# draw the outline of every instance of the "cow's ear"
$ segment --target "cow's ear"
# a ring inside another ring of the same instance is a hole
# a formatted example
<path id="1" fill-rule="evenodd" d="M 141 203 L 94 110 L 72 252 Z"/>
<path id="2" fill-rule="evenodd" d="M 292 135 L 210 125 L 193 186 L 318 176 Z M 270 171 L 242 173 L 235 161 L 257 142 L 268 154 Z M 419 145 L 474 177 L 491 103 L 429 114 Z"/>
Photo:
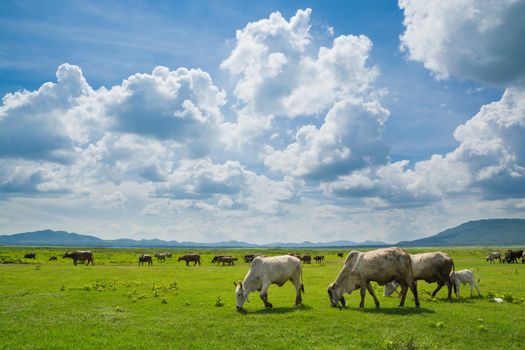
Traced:
<path id="1" fill-rule="evenodd" d="M 237 285 L 235 281 L 233 283 L 236 288 L 237 286 Z"/>
<path id="2" fill-rule="evenodd" d="M 241 289 L 243 288 L 243 285 L 241 281 L 238 282 Z"/>

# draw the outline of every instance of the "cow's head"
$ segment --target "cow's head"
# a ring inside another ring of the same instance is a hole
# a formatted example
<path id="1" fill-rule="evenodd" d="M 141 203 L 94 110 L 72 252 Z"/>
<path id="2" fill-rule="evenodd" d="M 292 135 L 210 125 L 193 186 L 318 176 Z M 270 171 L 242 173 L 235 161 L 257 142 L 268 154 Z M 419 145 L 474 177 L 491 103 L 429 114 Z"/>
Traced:
<path id="1" fill-rule="evenodd" d="M 338 307 L 340 302 L 342 307 L 346 307 L 346 302 L 344 297 L 343 294 L 344 294 L 344 290 L 342 287 L 338 285 L 334 282 L 329 285 L 327 290 L 329 297 L 330 303 L 332 307 Z"/>
<path id="2" fill-rule="evenodd" d="M 68 258 L 69 256 L 69 252 L 65 252 L 65 255 L 64 253 L 63 258 Z"/>
<path id="3" fill-rule="evenodd" d="M 391 295 L 395 292 L 397 292 L 398 284 L 396 281 L 392 281 L 388 283 L 387 283 L 384 288 L 384 293 L 383 293 L 385 297 L 389 297 Z"/>
<path id="4" fill-rule="evenodd" d="M 241 281 L 237 283 L 234 282 L 234 286 L 236 287 L 235 293 L 236 301 L 236 307 L 238 311 L 242 311 L 243 310 L 243 306 L 246 301 L 248 301 L 248 295 Z"/>

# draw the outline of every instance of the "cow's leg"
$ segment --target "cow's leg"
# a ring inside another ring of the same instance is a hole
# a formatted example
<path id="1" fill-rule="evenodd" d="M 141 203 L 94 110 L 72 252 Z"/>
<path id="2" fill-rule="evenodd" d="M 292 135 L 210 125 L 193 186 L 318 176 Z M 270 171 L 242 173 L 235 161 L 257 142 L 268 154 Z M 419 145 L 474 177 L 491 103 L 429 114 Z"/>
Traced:
<path id="1" fill-rule="evenodd" d="M 442 282 L 438 282 L 438 285 L 436 289 L 432 292 L 431 296 L 434 298 L 435 296 L 443 286 L 445 284 Z"/>
<path id="2" fill-rule="evenodd" d="M 302 303 L 302 299 L 301 292 L 302 286 L 300 276 L 299 274 L 294 274 L 291 279 L 291 280 L 294 285 L 296 290 L 296 294 L 295 305 L 299 305 Z"/>
<path id="3" fill-rule="evenodd" d="M 268 302 L 268 296 L 267 292 L 270 285 L 271 284 L 267 281 L 264 281 L 261 289 L 260 296 L 261 299 L 264 303 L 266 308 L 272 308 L 272 304 Z"/>
<path id="4" fill-rule="evenodd" d="M 414 280 L 410 286 L 411 291 L 414 297 L 415 302 L 415 306 L 418 308 L 420 307 L 420 303 L 419 301 L 417 289 L 417 284 Z"/>
<path id="5" fill-rule="evenodd" d="M 378 300 L 372 287 L 370 282 L 367 282 L 366 285 L 366 287 L 369 292 L 372 296 L 374 300 L 376 308 L 379 308 L 380 306 L 379 300 Z"/>
<path id="6" fill-rule="evenodd" d="M 475 287 L 478 292 L 478 296 L 480 297 L 481 295 L 481 291 L 480 293 L 478 285 L 474 280 L 473 285 L 474 283 L 474 289 Z M 470 293 L 471 295 L 472 297 L 472 292 Z M 472 290 L 472 287 L 471 288 Z"/>
<path id="7" fill-rule="evenodd" d="M 448 282 L 445 282 L 446 287 L 447 285 L 448 293 L 448 297 L 447 297 L 450 302 L 452 299 L 452 285 L 450 281 L 446 281 Z"/>
<path id="8" fill-rule="evenodd" d="M 456 285 L 456 293 L 457 299 L 458 299 L 462 298 L 460 296 L 460 288 L 461 284 L 460 282 L 455 280 L 454 282 Z"/>
<path id="9" fill-rule="evenodd" d="M 405 302 L 406 295 L 408 290 L 408 286 L 406 283 L 402 283 L 404 284 L 401 284 L 401 288 L 400 299 L 399 307 L 403 307 Z"/>
<path id="10" fill-rule="evenodd" d="M 361 302 L 360 300 L 359 308 L 364 308 L 364 303 L 366 292 L 366 281 L 361 281 L 360 288 Z"/>

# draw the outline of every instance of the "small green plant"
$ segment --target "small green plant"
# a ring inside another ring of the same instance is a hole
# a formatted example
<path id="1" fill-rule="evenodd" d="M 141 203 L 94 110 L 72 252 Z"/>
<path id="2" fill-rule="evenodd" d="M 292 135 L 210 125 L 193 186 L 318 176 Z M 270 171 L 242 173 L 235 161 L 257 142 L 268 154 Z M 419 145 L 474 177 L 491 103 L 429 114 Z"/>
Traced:
<path id="1" fill-rule="evenodd" d="M 216 300 L 215 305 L 216 307 L 220 307 L 224 306 L 224 302 L 219 295 Z"/>
<path id="2" fill-rule="evenodd" d="M 511 303 L 515 302 L 516 299 L 515 298 L 512 293 L 508 292 L 503 294 L 503 299 L 508 302 Z"/>
<path id="3" fill-rule="evenodd" d="M 410 350 L 427 349 L 427 347 L 423 347 L 417 346 L 413 338 L 409 338 L 407 339 L 400 339 L 392 341 L 393 340 L 386 340 L 384 344 L 385 344 L 385 349 L 388 350 Z"/>
<path id="4" fill-rule="evenodd" d="M 443 328 L 445 323 L 442 321 L 435 321 L 437 322 L 432 322 L 431 325 L 432 328 Z"/>
<path id="5" fill-rule="evenodd" d="M 488 331 L 486 326 L 484 325 L 479 325 L 478 328 L 480 332 L 486 332 Z"/>
<path id="6" fill-rule="evenodd" d="M 168 302 L 167 298 L 163 297 L 165 298 L 162 298 L 161 303 L 163 304 L 167 304 Z"/>

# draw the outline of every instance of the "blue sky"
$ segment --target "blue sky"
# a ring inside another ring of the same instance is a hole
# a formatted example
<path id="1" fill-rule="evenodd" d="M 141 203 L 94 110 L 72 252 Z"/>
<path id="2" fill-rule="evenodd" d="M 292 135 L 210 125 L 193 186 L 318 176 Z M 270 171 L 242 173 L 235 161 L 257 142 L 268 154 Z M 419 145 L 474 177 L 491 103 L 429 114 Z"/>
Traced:
<path id="1" fill-rule="evenodd" d="M 236 239 L 254 242 L 284 241 L 379 240 L 390 242 L 421 237 L 468 220 L 498 217 L 525 217 L 524 105 L 525 49 L 521 37 L 525 30 L 519 15 L 524 13 L 524 1 L 504 1 L 495 5 L 487 1 L 462 0 L 455 5 L 433 2 L 403 1 L 398 2 L 272 1 L 257 2 L 217 1 L 139 2 L 5 1 L 0 4 L 0 94 L 4 97 L 0 113 L 0 234 L 48 228 L 95 234 L 107 238 L 128 237 L 204 241 Z"/>

